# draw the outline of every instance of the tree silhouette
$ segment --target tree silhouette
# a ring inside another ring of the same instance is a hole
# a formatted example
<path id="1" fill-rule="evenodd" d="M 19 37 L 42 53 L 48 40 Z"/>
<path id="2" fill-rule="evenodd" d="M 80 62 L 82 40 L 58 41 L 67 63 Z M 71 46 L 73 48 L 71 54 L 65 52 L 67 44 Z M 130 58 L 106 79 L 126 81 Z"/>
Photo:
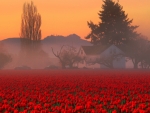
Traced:
<path id="1" fill-rule="evenodd" d="M 1 69 L 8 63 L 12 61 L 12 57 L 6 53 L 2 43 L 0 41 L 0 69 Z"/>
<path id="2" fill-rule="evenodd" d="M 12 60 L 11 56 L 4 53 L 0 53 L 0 69 L 4 67 L 7 63 L 11 62 Z"/>
<path id="3" fill-rule="evenodd" d="M 61 48 L 59 52 L 55 53 L 52 47 L 52 50 L 53 54 L 58 58 L 61 64 L 61 66 L 64 70 L 66 67 L 67 66 L 69 66 L 69 68 L 75 68 L 73 67 L 74 65 L 74 64 L 82 60 L 82 58 L 78 56 L 78 54 L 75 47 L 67 45 L 63 45 L 62 47 L 61 45 Z"/>
<path id="4" fill-rule="evenodd" d="M 30 66 L 33 68 L 40 68 L 40 66 L 44 66 L 49 61 L 49 57 L 47 53 L 46 52 L 42 50 L 41 45 L 41 28 L 40 30 L 41 24 L 41 16 L 38 12 L 36 7 L 32 1 L 29 3 L 24 3 L 23 8 L 23 12 L 21 18 L 22 18 L 21 23 L 21 31 L 20 35 L 21 43 L 20 60 L 21 65 L 25 65 Z"/>
<path id="5" fill-rule="evenodd" d="M 40 48 L 41 32 L 40 25 L 41 27 L 41 17 L 39 13 L 38 14 L 37 9 L 33 2 L 31 0 L 31 3 L 24 3 L 23 8 L 23 13 L 21 19 L 22 17 L 21 26 L 21 32 L 20 36 L 21 40 L 22 51 L 26 53 L 25 54 L 29 52 L 30 50 L 30 54 L 39 49 Z"/>
<path id="6" fill-rule="evenodd" d="M 149 46 L 144 49 L 146 49 L 143 53 L 145 54 L 142 54 L 142 58 L 141 65 L 142 68 L 150 68 L 150 44 L 147 45 Z M 148 43 L 149 43 L 149 42 L 148 41 Z"/>
<path id="7" fill-rule="evenodd" d="M 113 64 L 113 60 L 114 61 L 117 59 L 122 58 L 123 54 L 119 53 L 120 54 L 114 54 L 113 52 L 113 54 L 103 57 L 102 57 L 98 59 L 96 59 L 96 63 L 98 63 L 103 65 L 109 68 L 114 68 Z"/>
<path id="8" fill-rule="evenodd" d="M 150 54 L 150 45 L 148 39 L 147 41 L 147 37 L 140 35 L 142 36 L 137 37 L 137 39 L 133 41 L 131 41 L 126 45 L 125 49 L 126 55 L 128 58 L 129 60 L 130 58 L 133 64 L 135 70 L 136 69 L 137 69 L 139 64 L 141 64 L 142 68 L 145 68 L 143 67 L 147 65 L 148 67 L 150 63 L 150 59 L 149 61 L 150 57 L 149 58 Z"/>
<path id="9" fill-rule="evenodd" d="M 95 44 L 93 45 L 100 44 L 112 44 L 116 45 L 125 44 L 129 42 L 130 40 L 134 40 L 138 35 L 135 30 L 138 26 L 133 26 L 131 25 L 133 20 L 132 18 L 131 21 L 128 17 L 128 14 L 125 14 L 125 11 L 123 11 L 123 7 L 117 2 L 116 4 L 113 0 L 103 0 L 104 4 L 102 6 L 102 10 L 98 13 L 100 21 L 99 24 L 94 24 L 92 21 L 88 22 L 87 22 L 89 27 L 91 30 L 90 34 L 84 38 L 89 39 L 91 39 L 91 43 Z"/>

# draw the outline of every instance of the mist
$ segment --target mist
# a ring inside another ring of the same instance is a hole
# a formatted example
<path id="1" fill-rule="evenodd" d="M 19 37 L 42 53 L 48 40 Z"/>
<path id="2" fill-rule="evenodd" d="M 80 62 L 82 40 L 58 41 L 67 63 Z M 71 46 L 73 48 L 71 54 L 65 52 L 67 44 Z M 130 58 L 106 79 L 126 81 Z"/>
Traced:
<path id="1" fill-rule="evenodd" d="M 83 45 L 93 45 L 89 42 L 84 40 L 79 37 L 79 36 L 75 34 L 71 34 L 67 36 L 53 36 L 53 35 L 45 37 L 42 41 L 41 39 L 41 49 L 38 55 L 32 55 L 32 58 L 28 56 L 25 58 L 24 59 L 22 55 L 21 57 L 21 49 L 20 38 L 9 38 L 1 41 L 2 44 L 0 45 L 3 45 L 3 49 L 4 49 L 6 53 L 10 54 L 11 58 L 12 56 L 12 61 L 5 65 L 6 66 L 2 69 L 15 69 L 16 67 L 27 66 L 31 68 L 32 69 L 44 69 L 49 66 L 54 66 L 60 69 L 61 67 L 61 65 L 59 59 L 52 53 L 52 49 L 50 48 L 53 48 L 56 53 L 60 51 L 61 46 L 66 45 L 70 45 L 75 47 L 78 53 L 80 47 Z"/>
<path id="2" fill-rule="evenodd" d="M 116 52 L 122 51 L 122 49 L 113 45 L 106 48 L 104 46 L 102 52 L 99 52 L 99 50 L 95 48 L 96 49 L 92 49 L 94 46 L 87 41 L 83 40 L 80 38 L 74 38 L 78 40 L 71 41 L 71 39 L 69 38 L 61 37 L 61 39 L 57 38 L 57 42 L 54 37 L 53 39 L 51 36 L 47 37 L 41 41 L 41 53 L 40 53 L 37 55 L 30 57 L 23 58 L 20 54 L 21 51 L 19 38 L 9 38 L 5 40 L 1 41 L 1 46 L 1 51 L 3 50 L 4 52 L 8 54 L 12 57 L 12 61 L 6 64 L 3 69 L 14 69 L 17 67 L 26 66 L 31 68 L 32 69 L 44 69 L 50 66 L 54 67 L 54 66 L 58 69 L 62 69 L 60 61 L 52 52 L 52 49 L 50 48 L 53 48 L 55 53 L 59 52 L 62 45 L 70 45 L 76 48 L 76 50 L 79 56 L 81 51 L 84 47 L 89 49 L 83 51 L 83 53 L 81 56 L 83 55 L 84 57 L 87 56 L 86 62 L 84 61 L 79 62 L 74 64 L 74 66 L 80 69 L 86 69 L 84 68 L 91 69 L 110 69 L 110 68 L 104 65 L 101 64 L 103 63 L 93 62 L 89 62 L 90 59 L 91 61 L 97 57 L 95 53 L 99 53 L 99 56 L 103 54 L 103 60 L 106 59 L 109 53 L 115 51 L 112 49 L 116 49 Z M 125 57 L 121 59 L 123 60 L 121 61 L 120 61 L 116 59 L 115 60 L 114 62 L 118 62 L 118 64 L 113 64 L 116 66 L 113 68 L 118 69 L 133 69 L 134 66 L 131 59 L 126 59 Z M 134 46 L 135 46 L 135 44 L 131 44 Z M 119 64 L 122 62 L 124 64 Z M 138 68 L 141 68 L 139 65 Z M 44 53 L 45 55 L 42 54 Z M 88 64 L 85 63 L 87 62 Z"/>

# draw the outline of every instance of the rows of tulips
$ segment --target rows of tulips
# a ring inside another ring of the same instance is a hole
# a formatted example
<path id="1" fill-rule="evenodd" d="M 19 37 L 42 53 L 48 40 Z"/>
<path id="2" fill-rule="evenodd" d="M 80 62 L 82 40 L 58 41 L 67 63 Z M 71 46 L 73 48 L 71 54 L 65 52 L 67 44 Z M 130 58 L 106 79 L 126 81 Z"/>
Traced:
<path id="1" fill-rule="evenodd" d="M 137 72 L 131 73 L 132 72 L 126 73 L 116 72 L 110 71 L 112 72 L 90 71 L 63 71 L 56 72 L 58 71 L 51 71 L 38 72 L 36 73 L 31 71 L 27 72 L 22 71 L 12 72 L 8 74 L 6 73 L 0 73 L 0 113 L 150 113 L 150 75 L 147 73 L 141 73 Z"/>

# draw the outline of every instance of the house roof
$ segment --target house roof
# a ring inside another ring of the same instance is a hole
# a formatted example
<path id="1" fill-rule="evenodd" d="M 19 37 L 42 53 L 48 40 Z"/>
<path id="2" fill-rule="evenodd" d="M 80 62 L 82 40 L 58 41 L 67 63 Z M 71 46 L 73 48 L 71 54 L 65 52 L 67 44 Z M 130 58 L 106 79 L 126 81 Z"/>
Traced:
<path id="1" fill-rule="evenodd" d="M 102 53 L 104 51 L 109 47 L 112 45 L 96 45 L 94 46 L 81 46 L 83 49 L 86 55 L 98 55 Z"/>

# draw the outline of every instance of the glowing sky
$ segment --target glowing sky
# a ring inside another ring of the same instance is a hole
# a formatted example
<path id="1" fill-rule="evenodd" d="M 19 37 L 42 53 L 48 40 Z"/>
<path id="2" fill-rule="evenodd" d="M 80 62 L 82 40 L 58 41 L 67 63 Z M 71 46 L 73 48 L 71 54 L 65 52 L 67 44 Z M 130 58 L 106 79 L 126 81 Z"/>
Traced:
<path id="1" fill-rule="evenodd" d="M 87 21 L 88 21 L 92 20 L 94 23 L 98 23 L 100 21 L 97 13 L 101 10 L 102 0 L 32 0 L 37 7 L 38 11 L 41 15 L 42 19 L 42 23 L 41 27 L 42 33 L 42 38 L 44 38 L 52 34 L 55 35 L 62 35 L 66 36 L 70 34 L 74 33 L 82 37 L 83 39 L 90 31 L 90 30 L 87 25 Z M 30 0 L 0 0 L 0 40 L 7 38 L 14 37 L 19 37 L 21 20 L 22 8 L 24 3 L 26 2 L 30 2 Z M 119 3 L 123 6 L 123 10 L 127 13 L 128 13 L 128 17 L 131 19 L 133 18 L 133 24 L 131 25 L 137 25 L 141 26 L 136 30 L 144 35 L 148 36 L 150 40 L 150 0 L 119 0 Z"/>

